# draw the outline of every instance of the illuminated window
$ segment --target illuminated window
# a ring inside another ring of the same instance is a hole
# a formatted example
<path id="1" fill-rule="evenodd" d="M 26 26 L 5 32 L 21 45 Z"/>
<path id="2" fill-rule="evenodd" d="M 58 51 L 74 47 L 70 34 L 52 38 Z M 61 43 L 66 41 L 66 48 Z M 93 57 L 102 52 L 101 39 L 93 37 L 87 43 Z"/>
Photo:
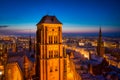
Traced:
<path id="1" fill-rule="evenodd" d="M 54 51 L 54 57 L 58 57 L 58 51 Z"/>

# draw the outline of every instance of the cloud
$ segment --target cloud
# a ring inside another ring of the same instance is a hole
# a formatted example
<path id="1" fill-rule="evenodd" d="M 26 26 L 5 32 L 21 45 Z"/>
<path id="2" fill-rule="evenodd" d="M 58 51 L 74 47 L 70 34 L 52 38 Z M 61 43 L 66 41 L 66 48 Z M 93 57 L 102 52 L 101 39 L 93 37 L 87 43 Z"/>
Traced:
<path id="1" fill-rule="evenodd" d="M 33 30 L 27 29 L 15 29 L 11 28 L 13 29 L 5 28 L 0 28 L 0 35 L 11 35 L 22 34 L 26 34 L 35 33 L 36 31 L 36 29 L 31 29 Z"/>
<path id="2" fill-rule="evenodd" d="M 6 25 L 0 25 L 0 28 L 5 28 L 9 26 Z"/>

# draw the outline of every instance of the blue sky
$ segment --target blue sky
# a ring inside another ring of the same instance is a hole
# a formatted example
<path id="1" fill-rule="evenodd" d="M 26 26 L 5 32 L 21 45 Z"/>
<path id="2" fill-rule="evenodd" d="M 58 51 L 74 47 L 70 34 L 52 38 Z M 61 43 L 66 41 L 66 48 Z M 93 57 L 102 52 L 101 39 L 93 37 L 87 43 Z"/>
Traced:
<path id="1" fill-rule="evenodd" d="M 99 28 L 100 24 L 101 26 L 103 31 L 106 32 L 115 31 L 119 31 L 120 27 L 120 1 L 118 0 L 0 0 L 0 26 L 9 26 L 7 27 L 0 27 L 1 31 L 3 29 L 9 30 L 24 31 L 22 30 L 27 31 L 32 30 L 30 31 L 35 31 L 37 22 L 39 22 L 41 18 L 45 15 L 55 15 L 63 24 L 63 32 L 97 32 Z"/>

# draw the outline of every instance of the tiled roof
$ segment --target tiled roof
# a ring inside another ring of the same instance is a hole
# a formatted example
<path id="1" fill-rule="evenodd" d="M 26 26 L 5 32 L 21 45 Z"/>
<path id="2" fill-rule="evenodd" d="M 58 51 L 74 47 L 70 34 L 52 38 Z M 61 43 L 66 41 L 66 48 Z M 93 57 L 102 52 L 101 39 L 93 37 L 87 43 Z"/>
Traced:
<path id="1" fill-rule="evenodd" d="M 43 23 L 44 23 L 57 24 L 63 24 L 55 17 L 57 16 L 51 16 L 47 15 L 43 17 L 42 18 L 38 24 L 36 25 Z"/>
<path id="2" fill-rule="evenodd" d="M 24 53 L 15 53 L 17 54 L 13 53 L 9 54 L 8 60 L 7 64 L 17 62 L 15 63 L 19 63 L 18 64 L 22 71 L 23 71 L 24 67 L 24 63 L 27 62 L 29 65 L 30 70 L 31 69 L 33 64 L 34 63 L 30 60 L 33 59 L 28 56 L 27 55 L 27 54 L 23 52 Z M 35 60 L 34 59 L 34 61 L 35 61 Z"/>

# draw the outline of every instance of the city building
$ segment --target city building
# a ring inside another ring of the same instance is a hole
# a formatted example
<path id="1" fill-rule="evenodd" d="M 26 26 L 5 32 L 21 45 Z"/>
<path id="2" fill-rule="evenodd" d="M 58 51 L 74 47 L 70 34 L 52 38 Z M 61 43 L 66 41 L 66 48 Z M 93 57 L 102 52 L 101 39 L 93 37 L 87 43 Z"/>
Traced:
<path id="1" fill-rule="evenodd" d="M 30 39 L 28 38 L 23 39 L 23 41 L 18 40 L 19 38 L 18 39 L 10 36 L 9 37 L 5 38 L 7 37 L 2 37 L 0 41 L 0 80 L 27 80 L 32 79 L 32 78 L 35 74 L 35 58 L 30 56 L 32 55 L 30 54 L 34 54 L 34 49 L 32 47 L 32 42 L 30 37 Z M 23 47 L 24 45 L 22 44 L 26 44 L 27 46 L 28 47 Z M 24 41 L 25 39 L 26 41 Z M 27 43 L 25 42 L 27 41 Z"/>
<path id="2" fill-rule="evenodd" d="M 2 42 L 0 42 L 0 80 L 3 79 L 4 79 L 5 73 L 5 68 L 7 60 L 7 46 L 4 46 L 6 45 Z"/>

